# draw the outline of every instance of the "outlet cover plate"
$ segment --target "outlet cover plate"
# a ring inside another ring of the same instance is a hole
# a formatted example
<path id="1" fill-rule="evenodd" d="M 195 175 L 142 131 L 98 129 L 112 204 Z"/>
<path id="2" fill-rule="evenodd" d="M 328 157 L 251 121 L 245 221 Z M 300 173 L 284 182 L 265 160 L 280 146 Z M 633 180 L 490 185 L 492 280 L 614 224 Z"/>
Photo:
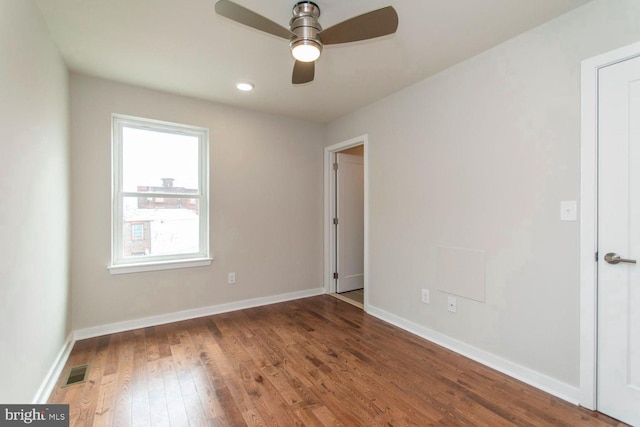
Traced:
<path id="1" fill-rule="evenodd" d="M 421 292 L 421 299 L 422 303 L 429 304 L 430 302 L 430 291 L 426 289 L 422 289 Z"/>
<path id="2" fill-rule="evenodd" d="M 457 300 L 456 298 L 452 296 L 448 296 L 448 311 L 453 313 L 457 313 Z"/>

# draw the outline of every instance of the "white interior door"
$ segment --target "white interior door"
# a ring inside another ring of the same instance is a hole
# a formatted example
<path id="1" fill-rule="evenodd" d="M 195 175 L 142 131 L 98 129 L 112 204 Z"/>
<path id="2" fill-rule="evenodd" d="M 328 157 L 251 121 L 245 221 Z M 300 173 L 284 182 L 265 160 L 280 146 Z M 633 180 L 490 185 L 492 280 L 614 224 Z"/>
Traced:
<path id="1" fill-rule="evenodd" d="M 336 158 L 338 165 L 336 180 L 337 184 L 337 269 L 338 276 L 336 286 L 338 293 L 364 288 L 364 160 L 362 156 L 341 153 L 337 153 Z"/>
<path id="2" fill-rule="evenodd" d="M 598 143 L 599 147 L 598 218 L 598 349 L 597 406 L 598 410 L 627 423 L 640 426 L 640 266 L 628 261 L 640 259 L 640 58 L 635 58 L 600 69 L 599 83 Z M 623 260 L 617 263 L 614 255 L 608 255 L 609 261 L 605 259 L 609 253 L 617 254 Z"/>

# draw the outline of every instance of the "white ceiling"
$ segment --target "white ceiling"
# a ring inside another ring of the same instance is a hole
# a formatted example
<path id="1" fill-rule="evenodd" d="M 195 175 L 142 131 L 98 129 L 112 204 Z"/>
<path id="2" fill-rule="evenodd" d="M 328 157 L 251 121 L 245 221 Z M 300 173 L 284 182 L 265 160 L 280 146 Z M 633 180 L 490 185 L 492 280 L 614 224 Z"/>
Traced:
<path id="1" fill-rule="evenodd" d="M 351 17 L 389 5 L 395 8 L 399 16 L 399 26 L 396 34 L 373 40 L 342 45 L 327 46 L 316 66 L 315 82 L 298 86 L 290 84 L 293 61 L 286 40 L 257 31 L 216 15 L 214 8 L 215 0 L 35 0 L 43 13 L 51 33 L 69 68 L 74 71 L 113 80 L 251 109 L 318 122 L 327 122 L 412 84 L 590 1 L 582 0 L 316 0 L 321 10 L 320 22 L 324 29 Z M 295 0 L 234 0 L 235 2 L 287 27 Z M 249 80 L 257 86 L 252 93 L 241 93 L 233 87 L 237 80 Z"/>

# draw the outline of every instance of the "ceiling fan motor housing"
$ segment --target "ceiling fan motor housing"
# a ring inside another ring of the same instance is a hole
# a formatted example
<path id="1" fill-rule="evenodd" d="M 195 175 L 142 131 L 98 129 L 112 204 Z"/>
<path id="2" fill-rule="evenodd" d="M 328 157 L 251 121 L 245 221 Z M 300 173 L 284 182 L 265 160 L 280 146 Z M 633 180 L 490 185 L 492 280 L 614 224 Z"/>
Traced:
<path id="1" fill-rule="evenodd" d="M 301 1 L 294 6 L 293 11 L 293 16 L 290 21 L 290 30 L 295 36 L 291 39 L 290 44 L 291 49 L 301 44 L 306 45 L 313 45 L 317 47 L 321 53 L 322 49 L 322 44 L 319 33 L 323 30 L 317 19 L 320 15 L 320 9 L 315 3 L 308 1 Z"/>

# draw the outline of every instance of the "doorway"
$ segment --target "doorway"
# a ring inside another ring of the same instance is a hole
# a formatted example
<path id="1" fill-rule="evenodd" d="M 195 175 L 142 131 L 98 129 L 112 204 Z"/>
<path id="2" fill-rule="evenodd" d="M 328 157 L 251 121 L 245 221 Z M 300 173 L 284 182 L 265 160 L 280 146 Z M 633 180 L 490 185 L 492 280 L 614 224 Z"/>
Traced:
<path id="1" fill-rule="evenodd" d="M 368 160 L 368 144 L 367 135 L 359 137 L 325 148 L 325 292 L 366 310 L 368 303 L 367 275 L 368 265 Z"/>
<path id="2" fill-rule="evenodd" d="M 640 269 L 634 259 L 640 256 L 640 237 L 638 220 L 640 216 L 640 201 L 637 195 L 640 178 L 640 53 L 640 44 L 635 44 L 583 62 L 582 114 L 581 269 L 581 317 L 580 388 L 582 405 L 599 411 L 633 425 L 640 425 L 640 415 L 636 406 L 640 400 Z"/>

